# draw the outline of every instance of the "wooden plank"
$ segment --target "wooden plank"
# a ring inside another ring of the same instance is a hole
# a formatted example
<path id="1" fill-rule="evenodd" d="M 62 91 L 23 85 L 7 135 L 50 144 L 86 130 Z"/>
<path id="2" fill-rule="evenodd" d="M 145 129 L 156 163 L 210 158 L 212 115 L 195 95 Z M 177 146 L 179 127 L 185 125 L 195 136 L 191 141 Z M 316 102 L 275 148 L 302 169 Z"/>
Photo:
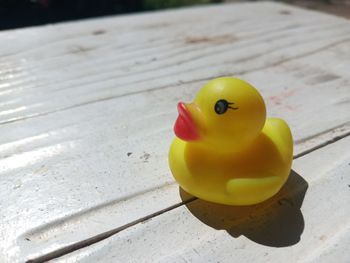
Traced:
<path id="1" fill-rule="evenodd" d="M 318 262 L 323 263 L 330 262 L 334 261 L 342 263 L 347 263 L 349 260 L 350 235 L 350 234 L 350 223 L 340 231 L 342 232 L 337 234 L 331 237 L 322 236 L 322 239 L 327 239 L 326 243 L 318 249 L 309 255 L 307 259 L 308 262 L 314 262 L 314 263 Z"/>
<path id="2" fill-rule="evenodd" d="M 349 226 L 350 208 L 348 204 L 350 200 L 349 190 L 350 180 L 348 175 L 350 171 L 350 136 L 300 158 L 295 161 L 293 166 L 295 172 L 277 197 L 256 206 L 242 208 L 217 205 L 203 201 L 197 200 L 129 228 L 107 239 L 53 261 L 54 262 L 195 262 L 318 262 L 344 262 L 348 262 Z M 335 246 L 339 243 L 339 248 L 326 251 L 324 247 Z M 326 258 L 316 257 L 325 254 Z"/>
<path id="3" fill-rule="evenodd" d="M 349 76 L 345 69 L 350 64 L 344 52 L 348 46 L 349 21 L 274 3 L 254 3 L 189 9 L 63 24 L 22 30 L 0 32 L 2 47 L 0 58 L 1 133 L 0 144 L 0 191 L 1 225 L 0 262 L 14 262 L 72 248 L 77 243 L 113 229 L 125 228 L 132 222 L 182 202 L 168 169 L 166 156 L 173 133 L 171 129 L 176 116 L 176 102 L 181 99 L 190 100 L 207 78 L 224 74 L 237 74 L 256 85 L 267 100 L 269 114 L 286 119 L 291 125 L 296 141 L 296 155 L 345 135 L 350 132 Z M 208 14 L 217 13 L 221 15 L 209 21 Z M 280 10 L 290 10 L 291 16 L 281 15 Z M 105 30 L 104 34 L 93 34 L 97 30 Z M 317 61 L 317 53 L 323 58 Z"/>
<path id="4" fill-rule="evenodd" d="M 4 102 L 0 123 L 5 123 L 50 113 L 120 96 L 130 93 L 172 86 L 180 82 L 191 82 L 220 75 L 237 75 L 251 71 L 262 70 L 294 58 L 301 58 L 326 48 L 349 43 L 349 21 L 321 14 L 269 3 L 258 4 L 243 4 L 226 8 L 219 7 L 189 9 L 181 12 L 176 11 L 138 16 L 127 16 L 119 18 L 68 24 L 2 33 L 2 54 L 0 61 L 3 82 L 1 94 Z M 327 74 L 331 76 L 328 81 L 339 76 L 332 73 L 332 65 L 342 63 L 344 70 L 349 66 L 349 59 L 337 55 L 337 60 L 327 58 L 326 72 L 310 70 L 309 77 Z M 218 12 L 222 14 L 208 24 L 207 15 Z M 106 34 L 93 34 L 102 24 Z M 285 9 L 289 11 L 289 16 L 280 11 Z M 14 40 L 20 43 L 13 46 Z M 252 12 L 260 15 L 251 16 Z M 20 40 L 29 38 L 28 42 Z M 68 90 L 71 96 L 67 98 Z"/>

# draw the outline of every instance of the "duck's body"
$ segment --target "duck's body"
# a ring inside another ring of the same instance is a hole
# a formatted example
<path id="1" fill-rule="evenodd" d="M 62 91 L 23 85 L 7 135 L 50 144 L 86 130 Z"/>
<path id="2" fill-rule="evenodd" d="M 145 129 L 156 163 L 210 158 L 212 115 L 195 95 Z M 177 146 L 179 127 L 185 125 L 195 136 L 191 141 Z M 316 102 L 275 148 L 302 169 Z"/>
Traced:
<path id="1" fill-rule="evenodd" d="M 183 189 L 199 198 L 218 203 L 233 205 L 249 205 L 261 202 L 271 197 L 278 192 L 286 181 L 290 172 L 293 152 L 293 139 L 288 125 L 282 119 L 270 118 L 266 119 L 266 113 L 265 104 L 261 96 L 256 89 L 244 81 L 234 78 L 218 78 L 209 82 L 201 90 L 192 104 L 178 103 L 179 116 L 174 127 L 176 136 L 170 148 L 169 157 L 169 164 L 173 175 Z"/>
<path id="2" fill-rule="evenodd" d="M 279 191 L 287 179 L 291 168 L 292 158 L 293 141 L 289 127 L 282 119 L 268 118 L 260 136 L 248 147 L 240 152 L 215 152 L 211 149 L 207 149 L 204 145 L 193 142 L 187 142 L 175 137 L 171 146 L 169 154 L 169 164 L 174 177 L 182 187 L 186 191 L 202 199 L 214 202 L 231 205 L 249 205 L 261 202 L 271 197 Z"/>

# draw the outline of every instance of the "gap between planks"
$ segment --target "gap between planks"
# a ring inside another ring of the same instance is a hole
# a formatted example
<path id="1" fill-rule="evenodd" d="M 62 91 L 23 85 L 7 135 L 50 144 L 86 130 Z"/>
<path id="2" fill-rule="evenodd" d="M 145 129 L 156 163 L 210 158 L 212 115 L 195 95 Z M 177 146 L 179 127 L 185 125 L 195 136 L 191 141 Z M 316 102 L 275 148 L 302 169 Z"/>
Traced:
<path id="1" fill-rule="evenodd" d="M 39 263 L 44 262 L 60 257 L 96 243 L 108 238 L 126 229 L 134 226 L 140 223 L 144 223 L 153 218 L 161 215 L 167 212 L 192 202 L 198 199 L 197 197 L 193 197 L 189 199 L 173 205 L 156 212 L 148 215 L 124 225 L 99 234 L 92 237 L 75 243 L 64 247 L 60 249 L 53 251 L 45 255 L 35 258 L 27 260 L 26 263 Z M 325 147 L 338 141 L 350 136 L 350 131 L 345 133 L 334 137 L 320 144 L 305 150 L 293 156 L 293 159 L 297 159 L 317 150 Z"/>

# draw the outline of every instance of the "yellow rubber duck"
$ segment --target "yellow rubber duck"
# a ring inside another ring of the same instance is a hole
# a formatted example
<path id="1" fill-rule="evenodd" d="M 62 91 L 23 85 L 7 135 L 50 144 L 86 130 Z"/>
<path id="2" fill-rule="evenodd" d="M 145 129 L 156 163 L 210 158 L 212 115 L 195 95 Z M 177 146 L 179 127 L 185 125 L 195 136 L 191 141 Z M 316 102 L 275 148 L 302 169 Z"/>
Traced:
<path id="1" fill-rule="evenodd" d="M 266 110 L 264 100 L 256 89 L 246 82 L 237 78 L 221 77 L 209 81 L 198 93 L 193 103 L 187 104 L 180 102 L 178 106 L 179 115 L 173 128 L 176 136 L 171 145 L 169 155 L 169 164 L 173 175 L 182 188 L 189 193 L 202 199 L 217 203 L 232 205 L 250 205 L 262 202 L 276 194 L 287 180 L 291 168 L 293 153 L 293 141 L 290 129 L 284 120 L 275 118 L 266 118 Z"/>

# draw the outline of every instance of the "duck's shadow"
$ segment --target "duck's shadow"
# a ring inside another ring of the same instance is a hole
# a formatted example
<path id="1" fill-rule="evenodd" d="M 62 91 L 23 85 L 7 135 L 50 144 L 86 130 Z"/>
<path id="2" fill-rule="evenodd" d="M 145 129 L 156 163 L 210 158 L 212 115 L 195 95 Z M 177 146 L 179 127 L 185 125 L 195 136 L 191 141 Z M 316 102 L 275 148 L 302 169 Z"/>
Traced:
<path id="1" fill-rule="evenodd" d="M 291 246 L 299 242 L 302 233 L 304 229 L 304 220 L 300 208 L 309 184 L 298 174 L 292 170 L 288 180 L 284 186 L 277 195 L 262 203 L 250 206 L 236 206 L 220 205 L 197 199 L 191 202 L 188 201 L 192 196 L 180 188 L 180 196 L 183 201 L 187 201 L 186 206 L 192 214 L 202 222 L 209 226 L 219 230 L 225 230 L 233 237 L 237 237 L 243 235 L 255 242 L 266 246 L 279 247 Z"/>

